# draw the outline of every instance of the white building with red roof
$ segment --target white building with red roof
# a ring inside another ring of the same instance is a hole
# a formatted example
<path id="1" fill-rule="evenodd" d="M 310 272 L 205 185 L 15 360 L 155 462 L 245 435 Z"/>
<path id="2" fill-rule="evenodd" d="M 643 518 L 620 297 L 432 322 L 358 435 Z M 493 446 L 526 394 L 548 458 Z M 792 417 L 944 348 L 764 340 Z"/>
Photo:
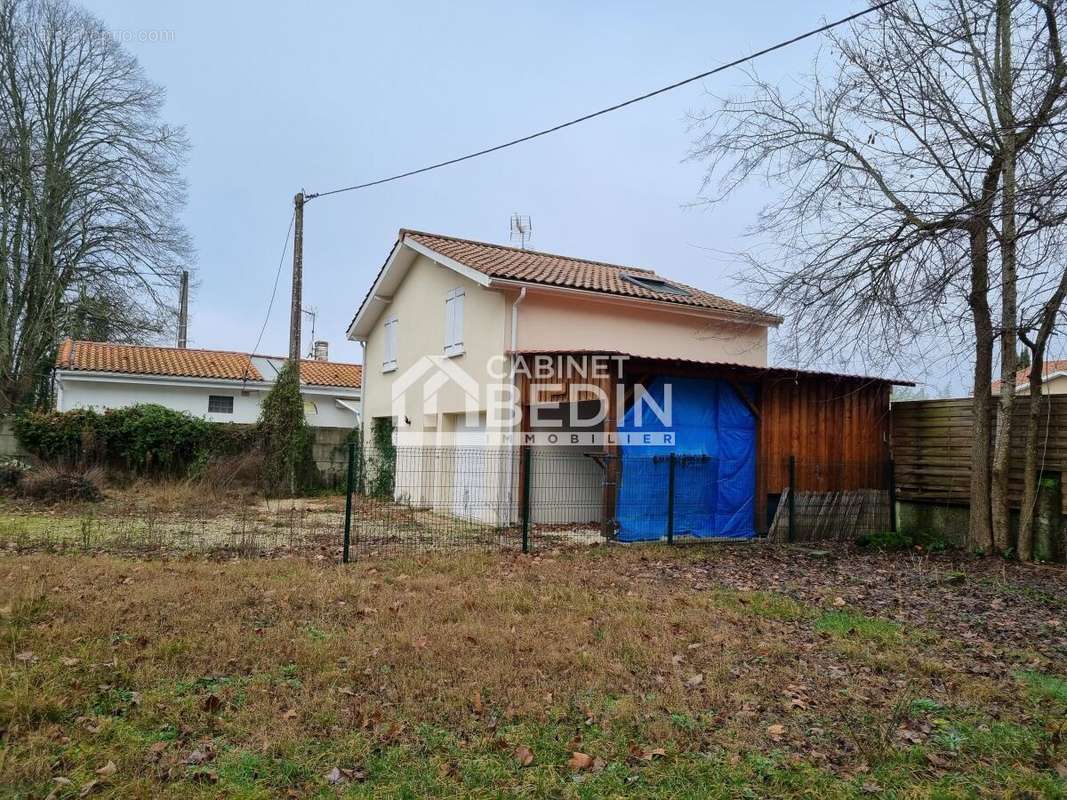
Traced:
<path id="1" fill-rule="evenodd" d="M 56 407 L 60 412 L 83 408 L 102 410 L 152 403 L 215 421 L 251 424 L 258 420 L 261 403 L 285 362 L 284 358 L 239 352 L 66 340 L 60 346 L 54 371 Z M 301 361 L 301 392 L 308 424 L 318 427 L 355 427 L 359 421 L 362 369 L 361 365 L 328 361 L 323 348 L 319 349 L 322 357 Z"/>

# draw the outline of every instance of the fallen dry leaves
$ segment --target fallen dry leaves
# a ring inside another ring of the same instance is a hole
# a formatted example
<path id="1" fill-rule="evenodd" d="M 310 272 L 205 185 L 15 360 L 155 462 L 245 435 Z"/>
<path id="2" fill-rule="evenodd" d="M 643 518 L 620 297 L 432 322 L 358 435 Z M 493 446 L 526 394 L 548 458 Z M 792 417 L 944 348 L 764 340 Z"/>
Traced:
<path id="1" fill-rule="evenodd" d="M 592 750 L 635 770 L 667 757 L 666 768 L 696 752 L 722 752 L 728 764 L 742 764 L 741 754 L 772 751 L 841 776 L 863 776 L 878 748 L 926 747 L 938 732 L 931 719 L 901 719 L 901 705 L 918 696 L 985 709 L 998 720 L 1026 724 L 1012 677 L 1022 667 L 1048 670 L 1066 663 L 1064 580 L 1055 572 L 1038 580 L 1022 569 L 994 576 L 963 558 L 914 560 L 849 553 L 813 559 L 799 551 L 756 546 L 598 551 L 537 559 L 485 554 L 405 560 L 402 579 L 390 577 L 398 568 L 386 561 L 332 569 L 289 561 L 214 564 L 199 562 L 139 562 L 138 578 L 117 597 L 112 589 L 131 562 L 106 559 L 0 558 L 0 571 L 30 565 L 51 590 L 49 623 L 27 630 L 5 666 L 21 673 L 44 670 L 70 692 L 71 721 L 37 740 L 100 743 L 111 722 L 111 712 L 93 707 L 99 697 L 119 696 L 131 721 L 152 713 L 177 684 L 198 686 L 180 698 L 191 725 L 173 740 L 136 751 L 153 780 L 216 782 L 215 747 L 249 747 L 268 753 L 295 737 L 336 742 L 356 731 L 379 749 L 417 744 L 420 726 L 427 723 L 454 733 L 464 753 L 486 738 L 511 766 L 579 773 L 583 781 L 607 765 Z M 855 631 L 840 639 L 817 633 L 813 620 L 826 611 L 890 618 L 906 632 L 935 632 L 918 644 L 904 637 L 892 647 L 866 647 Z M 540 724 L 563 718 L 575 738 L 550 765 L 525 731 L 514 739 L 507 726 Z M 314 765 L 309 782 L 337 787 L 363 778 L 341 758 Z M 636 743 L 616 754 L 584 733 L 589 726 L 617 732 L 630 726 Z M 959 768 L 958 757 L 932 748 L 923 768 L 932 774 Z M 123 771 L 94 777 L 90 791 L 112 791 L 130 776 Z M 30 742 L 42 729 L 22 720 L 14 739 Z M 252 677 L 261 683 L 240 700 L 233 686 Z M 18 597 L 0 581 L 0 603 L 17 607 Z M 793 601 L 781 616 L 765 597 Z M 188 658 L 162 658 L 178 642 Z M 963 582 L 944 578 L 949 571 L 968 571 Z M 10 758 L 2 767 L 17 776 L 22 767 Z M 1053 753 L 1047 772 L 1064 759 Z M 136 708 L 141 692 L 153 701 Z M 329 636 L 308 637 L 308 626 Z"/>

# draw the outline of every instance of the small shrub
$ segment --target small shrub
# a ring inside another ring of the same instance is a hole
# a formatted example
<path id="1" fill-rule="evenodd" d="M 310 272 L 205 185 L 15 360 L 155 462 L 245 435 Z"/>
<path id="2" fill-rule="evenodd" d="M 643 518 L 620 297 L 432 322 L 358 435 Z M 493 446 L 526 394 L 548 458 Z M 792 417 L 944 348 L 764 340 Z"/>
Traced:
<path id="1" fill-rule="evenodd" d="M 900 532 L 885 531 L 858 537 L 855 542 L 859 547 L 881 552 L 891 552 L 909 550 L 915 548 L 921 549 L 931 552 L 943 552 L 947 546 L 945 540 L 938 535 L 933 533 L 911 534 Z"/>
<path id="2" fill-rule="evenodd" d="M 69 502 L 99 502 L 103 497 L 99 484 L 103 474 L 97 469 L 82 471 L 55 468 L 46 466 L 31 473 L 20 482 L 19 495 L 35 501 L 47 504 L 53 504 Z"/>
<path id="3" fill-rule="evenodd" d="M 30 411 L 16 416 L 14 422 L 14 432 L 21 446 L 32 454 L 49 463 L 76 464 L 91 460 L 98 455 L 99 433 L 101 415 L 90 409 L 79 409 L 67 412 L 45 411 Z"/>

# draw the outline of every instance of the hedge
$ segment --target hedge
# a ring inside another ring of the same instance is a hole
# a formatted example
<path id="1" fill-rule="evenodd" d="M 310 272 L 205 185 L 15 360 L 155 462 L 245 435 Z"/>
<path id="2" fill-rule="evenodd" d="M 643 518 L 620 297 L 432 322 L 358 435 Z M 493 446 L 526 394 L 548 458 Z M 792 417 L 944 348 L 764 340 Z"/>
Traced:
<path id="1" fill-rule="evenodd" d="M 18 415 L 13 424 L 18 442 L 30 453 L 48 462 L 68 464 L 99 464 L 137 474 L 184 475 L 214 455 L 225 455 L 255 446 L 256 433 L 253 428 L 226 423 L 215 423 L 155 404 L 145 404 L 99 412 L 84 409 L 65 412 L 32 411 Z"/>

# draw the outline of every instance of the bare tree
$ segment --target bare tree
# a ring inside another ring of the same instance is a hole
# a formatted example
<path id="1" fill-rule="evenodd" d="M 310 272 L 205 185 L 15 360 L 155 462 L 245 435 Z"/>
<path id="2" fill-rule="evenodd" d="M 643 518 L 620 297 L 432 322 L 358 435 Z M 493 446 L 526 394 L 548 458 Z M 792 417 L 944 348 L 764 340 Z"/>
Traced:
<path id="1" fill-rule="evenodd" d="M 191 252 L 188 236 L 177 220 L 186 195 L 180 172 L 189 146 L 183 132 L 160 122 L 163 90 L 146 80 L 136 60 L 121 47 L 96 18 L 62 0 L 0 0 L 0 149 L 4 155 L 0 178 L 0 412 L 25 402 L 40 365 L 60 337 L 94 315 L 111 337 L 129 339 L 157 334 L 167 327 L 179 270 L 189 264 Z"/>
<path id="2" fill-rule="evenodd" d="M 1061 315 L 1063 303 L 1067 295 L 1067 268 L 1060 268 L 1059 282 L 1033 317 L 1024 316 L 1020 325 L 1019 336 L 1029 351 L 1029 371 L 1028 375 L 1029 399 L 1024 459 L 1024 482 L 1020 505 L 1020 514 L 1017 541 L 1018 556 L 1022 560 L 1032 560 L 1034 553 L 1034 527 L 1040 464 L 1039 460 L 1041 420 L 1043 408 L 1044 368 L 1047 347 Z"/>
<path id="3" fill-rule="evenodd" d="M 754 231 L 776 244 L 752 256 L 748 276 L 792 322 L 792 335 L 812 357 L 861 358 L 889 367 L 918 340 L 940 337 L 972 352 L 975 430 L 972 451 L 970 533 L 972 546 L 987 553 L 1008 548 L 1000 533 L 994 542 L 993 465 L 997 465 L 997 531 L 1006 531 L 1005 461 L 992 459 L 992 367 L 996 338 L 1002 334 L 1001 373 L 1014 375 L 1017 319 L 1021 291 L 1027 301 L 1049 290 L 1048 276 L 1033 255 L 1056 238 L 1039 235 L 1060 225 L 1067 205 L 1065 76 L 1058 35 L 1064 12 L 1064 0 L 936 0 L 926 6 L 901 1 L 854 24 L 848 33 L 831 39 L 832 69 L 817 62 L 814 74 L 794 96 L 757 79 L 750 98 L 728 101 L 697 120 L 704 128 L 693 155 L 709 162 L 706 188 L 719 187 L 708 202 L 716 202 L 756 175 L 789 187 L 762 214 Z M 1013 389 L 1003 390 L 999 419 L 1010 419 Z M 1010 422 L 999 426 L 998 451 L 1004 453 Z"/>

